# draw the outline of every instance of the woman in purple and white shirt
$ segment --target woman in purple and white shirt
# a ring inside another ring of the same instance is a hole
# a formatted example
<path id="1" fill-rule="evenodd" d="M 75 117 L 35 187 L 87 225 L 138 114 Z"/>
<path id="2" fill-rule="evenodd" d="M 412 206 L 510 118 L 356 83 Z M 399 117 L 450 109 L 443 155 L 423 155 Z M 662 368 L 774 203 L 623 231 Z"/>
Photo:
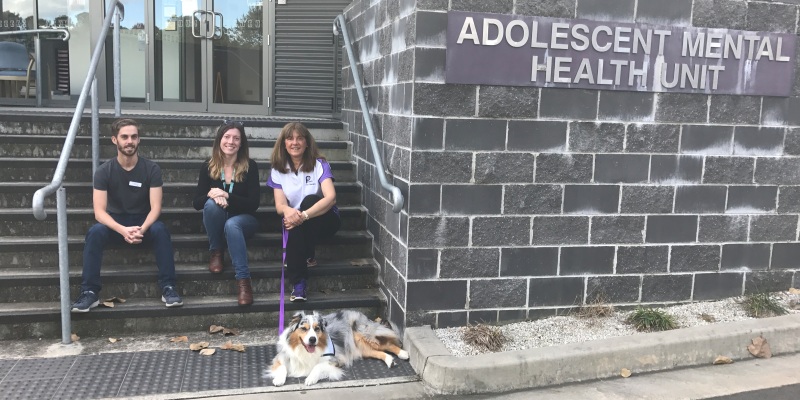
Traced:
<path id="1" fill-rule="evenodd" d="M 286 246 L 286 262 L 288 277 L 293 286 L 290 301 L 305 301 L 307 297 L 308 266 L 316 265 L 315 254 L 315 247 L 318 242 L 335 234 L 340 227 L 341 223 L 336 206 L 336 195 L 330 165 L 319 152 L 314 139 L 307 128 L 300 122 L 292 122 L 284 126 L 277 140 L 271 156 L 272 171 L 266 185 L 274 189 L 275 208 L 278 214 L 283 216 L 283 223 L 288 235 Z"/>

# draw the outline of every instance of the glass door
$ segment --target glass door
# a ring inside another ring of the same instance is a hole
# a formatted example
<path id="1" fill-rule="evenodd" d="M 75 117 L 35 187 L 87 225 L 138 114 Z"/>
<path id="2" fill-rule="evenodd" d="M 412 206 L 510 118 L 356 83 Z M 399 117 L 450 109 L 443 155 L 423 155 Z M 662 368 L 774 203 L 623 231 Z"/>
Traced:
<path id="1" fill-rule="evenodd" d="M 150 92 L 151 109 L 182 111 L 203 111 L 238 114 L 247 113 L 266 114 L 268 105 L 266 86 L 266 61 L 265 23 L 266 13 L 261 0 L 153 0 L 153 39 L 150 46 L 152 54 Z"/>

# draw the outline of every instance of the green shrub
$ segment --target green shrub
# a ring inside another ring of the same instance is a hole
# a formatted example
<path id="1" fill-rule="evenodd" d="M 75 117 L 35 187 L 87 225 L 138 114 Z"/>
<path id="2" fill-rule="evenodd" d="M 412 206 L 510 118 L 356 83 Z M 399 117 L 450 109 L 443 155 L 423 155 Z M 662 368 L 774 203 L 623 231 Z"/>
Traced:
<path id="1" fill-rule="evenodd" d="M 746 295 L 741 304 L 749 316 L 756 318 L 761 318 L 787 314 L 788 312 L 786 308 L 779 304 L 777 302 L 769 293 L 757 293 Z"/>
<path id="2" fill-rule="evenodd" d="M 631 313 L 626 321 L 639 331 L 663 331 L 677 328 L 677 324 L 672 316 L 666 313 L 665 311 L 652 308 L 647 308 L 639 307 Z"/>

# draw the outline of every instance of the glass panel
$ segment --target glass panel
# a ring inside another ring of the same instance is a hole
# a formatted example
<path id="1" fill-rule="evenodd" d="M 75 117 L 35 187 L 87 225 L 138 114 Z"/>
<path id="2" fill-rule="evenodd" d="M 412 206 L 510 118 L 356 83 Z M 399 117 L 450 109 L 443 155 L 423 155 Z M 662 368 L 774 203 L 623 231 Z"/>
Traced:
<path id="1" fill-rule="evenodd" d="M 153 41 L 155 57 L 154 61 L 155 69 L 155 101 L 190 102 L 202 102 L 202 66 L 201 51 L 202 37 L 195 37 L 191 29 L 194 23 L 196 35 L 203 35 L 200 23 L 202 14 L 194 11 L 203 10 L 202 0 L 155 0 L 154 17 L 155 36 Z"/>
<path id="2" fill-rule="evenodd" d="M 214 2 L 214 11 L 222 14 L 224 18 L 216 17 L 215 25 L 219 27 L 220 19 L 224 19 L 224 27 L 221 33 L 218 28 L 214 34 L 222 37 L 213 41 L 213 102 L 220 104 L 242 104 L 261 105 L 263 101 L 263 32 L 264 28 L 262 0 L 226 0 Z"/>
<path id="3" fill-rule="evenodd" d="M 38 0 L 38 28 L 68 28 L 72 37 L 66 43 L 60 40 L 47 39 L 42 41 L 43 93 L 54 99 L 69 99 L 71 94 L 76 96 L 80 94 L 81 87 L 85 80 L 91 55 L 91 21 L 89 11 L 89 0 L 60 1 L 56 0 Z"/>
<path id="4" fill-rule="evenodd" d="M 146 0 L 125 0 L 124 18 L 120 23 L 120 37 L 121 97 L 122 101 L 139 102 L 144 102 L 147 89 L 147 57 L 145 4 Z M 113 30 L 109 30 L 106 40 L 106 74 L 107 100 L 114 101 L 113 72 Z"/>
<path id="5" fill-rule="evenodd" d="M 0 54 L 0 97 L 6 98 L 11 97 L 16 98 L 23 97 L 26 90 L 33 93 L 27 86 L 28 66 L 34 52 L 33 35 L 7 36 L 0 37 L 0 41 L 18 43 L 25 46 L 7 44 L 4 48 L 4 54 Z M 14 31 L 30 29 L 34 26 L 33 22 L 34 0 L 0 0 L 0 31 Z M 30 75 L 34 75 L 32 71 Z"/>

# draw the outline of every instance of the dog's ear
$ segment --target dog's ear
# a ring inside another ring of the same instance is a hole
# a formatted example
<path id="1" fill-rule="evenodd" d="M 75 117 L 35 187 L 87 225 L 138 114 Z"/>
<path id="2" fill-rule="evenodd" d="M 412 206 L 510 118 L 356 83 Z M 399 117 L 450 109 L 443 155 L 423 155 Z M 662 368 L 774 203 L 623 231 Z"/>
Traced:
<path id="1" fill-rule="evenodd" d="M 305 315 L 302 311 L 301 311 L 294 314 L 290 322 L 289 323 L 290 326 L 297 326 L 302 319 L 303 319 Z"/>

